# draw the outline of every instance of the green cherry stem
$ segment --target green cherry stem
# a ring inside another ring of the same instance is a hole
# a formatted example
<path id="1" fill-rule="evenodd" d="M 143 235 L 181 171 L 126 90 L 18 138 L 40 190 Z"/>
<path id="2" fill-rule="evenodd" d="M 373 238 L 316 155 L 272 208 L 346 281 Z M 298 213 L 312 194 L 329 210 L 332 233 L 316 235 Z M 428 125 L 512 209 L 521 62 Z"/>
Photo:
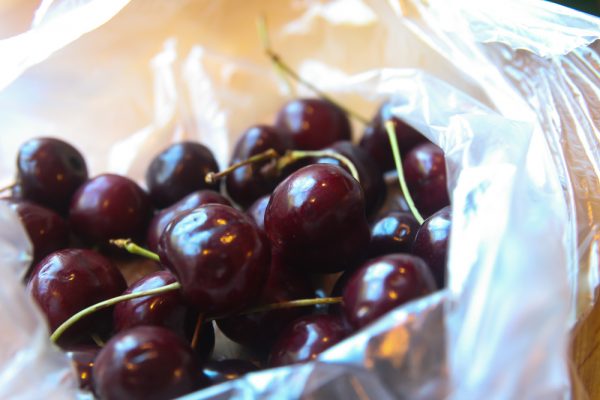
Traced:
<path id="1" fill-rule="evenodd" d="M 271 49 L 270 41 L 268 31 L 266 19 L 265 15 L 261 15 L 256 22 L 259 38 L 261 42 L 263 49 Z M 288 94 L 295 97 L 295 92 L 294 87 L 290 81 L 289 75 L 281 68 L 279 64 L 271 63 L 273 65 L 276 72 L 285 86 Z"/>
<path id="2" fill-rule="evenodd" d="M 108 242 L 120 248 L 124 249 L 130 253 L 133 254 L 148 258 L 155 261 L 160 261 L 159 255 L 155 253 L 136 244 L 130 239 L 112 239 Z"/>
<path id="3" fill-rule="evenodd" d="M 14 189 L 17 185 L 16 181 L 15 183 L 13 183 L 4 187 L 0 188 L 0 193 L 1 193 Z"/>
<path id="4" fill-rule="evenodd" d="M 200 338 L 200 334 L 205 321 L 204 316 L 201 312 L 197 318 L 197 319 L 194 331 L 191 342 L 191 347 L 194 351 L 196 349 Z"/>
<path id="5" fill-rule="evenodd" d="M 294 162 L 303 158 L 315 158 L 324 157 L 336 159 L 346 166 L 350 171 L 351 175 L 360 183 L 360 180 L 358 172 L 353 162 L 343 155 L 337 152 L 328 150 L 288 150 L 284 155 L 277 160 L 277 170 L 282 171 L 287 166 Z"/>
<path id="6" fill-rule="evenodd" d="M 423 224 L 424 220 L 416 207 L 406 184 L 402 163 L 402 161 L 396 137 L 394 124 L 392 121 L 388 121 L 384 124 L 386 129 L 390 143 L 397 172 L 400 185 L 404 196 L 408 206 L 413 215 L 419 224 Z"/>
<path id="7" fill-rule="evenodd" d="M 227 168 L 222 171 L 218 172 L 209 172 L 205 177 L 205 182 L 209 184 L 215 183 L 218 180 L 226 176 L 238 168 L 250 164 L 279 157 L 279 154 L 273 149 L 268 149 L 268 150 L 250 157 L 247 159 L 233 164 Z"/>
<path id="8" fill-rule="evenodd" d="M 102 309 L 110 307 L 120 302 L 137 298 L 142 297 L 165 293 L 167 292 L 179 290 L 182 286 L 177 282 L 161 287 L 134 293 L 119 296 L 99 302 L 80 311 L 72 316 L 64 322 L 54 331 L 50 337 L 52 342 L 56 343 L 63 333 L 74 324 L 83 318 L 96 312 Z"/>
<path id="9" fill-rule="evenodd" d="M 297 72 L 282 59 L 280 55 L 271 48 L 269 39 L 268 30 L 265 18 L 263 17 L 258 19 L 257 24 L 264 51 L 278 71 L 282 71 L 287 76 L 311 90 L 323 99 L 335 105 L 364 125 L 366 125 L 370 122 L 366 118 L 341 104 L 324 92 L 310 82 L 301 77 Z"/>

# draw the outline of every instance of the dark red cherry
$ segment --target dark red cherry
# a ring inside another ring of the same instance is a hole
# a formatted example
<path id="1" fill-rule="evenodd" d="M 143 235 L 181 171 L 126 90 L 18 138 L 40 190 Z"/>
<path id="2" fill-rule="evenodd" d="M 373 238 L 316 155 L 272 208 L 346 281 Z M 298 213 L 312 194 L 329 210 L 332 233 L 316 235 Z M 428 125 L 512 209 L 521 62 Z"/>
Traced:
<path id="1" fill-rule="evenodd" d="M 373 258 L 387 254 L 396 253 L 406 253 L 410 252 L 415 237 L 420 225 L 411 213 L 399 211 L 391 211 L 376 219 L 371 228 L 371 240 L 369 244 L 369 258 Z"/>
<path id="2" fill-rule="evenodd" d="M 319 273 L 336 272 L 352 267 L 366 251 L 369 239 L 369 230 L 365 214 L 363 192 L 358 182 L 340 167 L 323 164 L 314 164 L 303 168 L 292 174 L 276 187 L 272 195 L 265 214 L 265 228 L 274 249 L 281 254 L 284 263 L 302 271 Z"/>
<path id="3" fill-rule="evenodd" d="M 427 138 L 409 125 L 403 120 L 393 116 L 394 105 L 389 102 L 385 102 L 380 108 L 370 123 L 366 128 L 361 139 L 359 146 L 365 150 L 378 165 L 383 172 L 395 169 L 395 165 L 387 132 L 385 126 L 386 121 L 391 120 L 394 125 L 397 142 L 402 156 L 404 156 L 413 148 L 417 145 L 424 142 L 428 142 Z"/>
<path id="4" fill-rule="evenodd" d="M 433 278 L 426 263 L 418 257 L 406 254 L 394 254 L 384 256 L 368 261 L 355 271 L 349 279 L 344 288 L 342 308 L 347 321 L 356 329 L 360 329 L 399 305 L 426 295 L 436 290 Z"/>
<path id="5" fill-rule="evenodd" d="M 228 175 L 225 181 L 227 193 L 232 200 L 243 208 L 247 208 L 257 199 L 261 196 L 268 194 L 274 189 L 278 181 L 277 176 L 273 173 L 263 173 L 262 169 L 270 160 L 251 164 L 238 168 Z M 288 137 L 280 133 L 276 128 L 265 125 L 257 125 L 251 127 L 243 133 L 237 142 L 232 155 L 231 164 L 237 163 L 253 156 L 271 149 L 275 150 L 278 154 L 283 155 L 286 151 L 292 147 L 291 142 Z"/>
<path id="6" fill-rule="evenodd" d="M 133 181 L 125 177 L 112 174 L 104 174 L 91 179 L 82 185 L 73 197 L 70 212 L 70 222 L 72 230 L 86 241 L 99 244 L 106 244 L 110 239 L 121 238 L 127 238 L 138 239 L 144 235 L 151 216 L 152 208 L 147 194 Z"/>
<path id="7" fill-rule="evenodd" d="M 343 339 L 349 334 L 348 329 L 338 316 L 330 315 L 310 315 L 296 319 L 286 326 L 273 346 L 270 354 L 268 363 L 270 367 L 276 367 L 301 362 L 312 361 L 319 354 Z"/>
<path id="8" fill-rule="evenodd" d="M 437 212 L 428 218 L 418 230 L 412 248 L 412 253 L 420 257 L 427 262 L 430 269 L 437 284 L 441 288 L 446 286 L 446 268 L 448 248 L 448 241 L 451 229 L 451 207 L 449 206 Z"/>
<path id="9" fill-rule="evenodd" d="M 265 230 L 264 221 L 266 209 L 270 199 L 270 195 L 265 195 L 256 200 L 245 212 L 250 216 L 260 229 Z"/>
<path id="10" fill-rule="evenodd" d="M 107 400 L 135 399 L 152 400 L 172 399 L 191 392 L 196 389 L 198 368 L 190 347 L 176 334 L 162 327 L 150 326 L 141 326 L 120 333 L 113 337 L 103 348 L 97 356 L 93 369 L 93 381 L 94 391 L 100 399 Z"/>
<path id="11" fill-rule="evenodd" d="M 191 193 L 171 206 L 160 211 L 153 217 L 148 228 L 147 239 L 147 245 L 150 250 L 156 252 L 158 248 L 158 242 L 163 231 L 168 224 L 178 213 L 196 208 L 202 205 L 209 204 L 221 204 L 231 206 L 231 202 L 217 192 L 210 190 L 202 190 Z"/>
<path id="12" fill-rule="evenodd" d="M 309 307 L 292 308 L 235 316 L 218 320 L 217 325 L 224 334 L 232 340 L 245 346 L 259 350 L 268 350 L 284 327 L 293 320 L 311 311 Z M 267 278 L 264 282 L 259 296 L 253 305 L 264 305 L 314 297 L 314 290 L 308 277 L 286 266 L 277 255 L 273 253 L 271 265 Z"/>
<path id="13" fill-rule="evenodd" d="M 218 171 L 218 165 L 211 151 L 202 144 L 193 142 L 181 142 L 172 145 L 157 155 L 151 162 L 146 173 L 146 182 L 151 199 L 156 207 L 161 208 L 170 206 L 192 192 L 203 189 L 218 190 L 218 184 L 209 184 L 205 182 L 205 177 L 208 172 Z"/>
<path id="14" fill-rule="evenodd" d="M 316 150 L 324 148 L 339 140 L 351 140 L 351 127 L 346 113 L 334 104 L 325 100 L 318 98 L 306 98 L 304 99 L 296 99 L 289 102 L 280 109 L 276 117 L 275 126 L 285 134 L 292 138 L 294 148 L 305 150 Z"/>
<path id="15" fill-rule="evenodd" d="M 87 391 L 92 391 L 92 371 L 95 360 L 100 350 L 100 347 L 89 345 L 85 346 L 77 346 L 66 349 L 66 354 L 73 363 L 77 371 L 80 388 Z"/>
<path id="16" fill-rule="evenodd" d="M 120 272 L 108 259 L 96 252 L 84 249 L 64 249 L 53 253 L 42 260 L 33 270 L 27 289 L 47 318 L 51 332 L 70 317 L 79 311 L 98 302 L 120 295 L 126 288 L 126 283 Z M 105 321 L 110 319 L 110 313 L 98 312 L 76 323 L 66 334 L 73 334 L 90 330 L 91 324 L 108 325 Z"/>
<path id="17" fill-rule="evenodd" d="M 239 378 L 248 373 L 260 370 L 257 366 L 249 361 L 240 359 L 226 359 L 215 361 L 216 360 L 209 361 L 205 364 L 202 370 L 202 374 L 208 379 L 208 385 L 214 385 Z"/>
<path id="18" fill-rule="evenodd" d="M 450 204 L 447 185 L 445 162 L 443 151 L 438 147 L 431 143 L 425 143 L 414 148 L 409 152 L 404 160 L 403 164 L 406 182 L 411 195 L 419 211 L 427 217 L 444 207 Z"/>
<path id="19" fill-rule="evenodd" d="M 71 199 L 75 191 L 87 180 L 88 174 L 85 161 L 81 154 L 72 146 L 61 140 L 53 138 L 37 138 L 25 142 L 19 149 L 17 161 L 17 179 L 24 199 L 40 204 L 63 214 L 68 210 Z"/>
<path id="20" fill-rule="evenodd" d="M 7 200 L 11 208 L 17 212 L 18 216 L 26 231 L 33 246 L 33 255 L 32 266 L 35 266 L 42 258 L 55 251 L 67 247 L 69 240 L 69 229 L 67 223 L 62 217 L 52 210 L 23 200 L 19 201 Z"/>
<path id="21" fill-rule="evenodd" d="M 369 215 L 376 211 L 385 197 L 386 191 L 386 187 L 382 173 L 377 165 L 365 151 L 357 146 L 353 145 L 350 141 L 338 141 L 327 148 L 348 158 L 354 165 L 358 173 L 361 186 L 364 192 L 366 212 Z M 328 157 L 317 158 L 317 163 L 326 163 L 343 167 L 346 171 L 351 172 L 342 162 L 336 159 Z"/>
<path id="22" fill-rule="evenodd" d="M 198 308 L 199 311 L 220 314 L 230 313 L 242 309 L 256 297 L 264 280 L 270 260 L 270 251 L 262 233 L 256 225 L 247 215 L 231 207 L 218 204 L 208 204 L 193 210 L 180 213 L 164 230 L 159 245 L 159 255 L 164 264 L 175 274 L 182 286 L 182 292 L 187 302 Z"/>
<path id="23" fill-rule="evenodd" d="M 401 188 L 398 178 L 398 174 L 394 171 L 385 174 L 384 179 L 386 186 L 386 196 L 375 217 L 378 218 L 390 211 L 399 211 L 410 212 L 410 208 L 409 208 Z"/>

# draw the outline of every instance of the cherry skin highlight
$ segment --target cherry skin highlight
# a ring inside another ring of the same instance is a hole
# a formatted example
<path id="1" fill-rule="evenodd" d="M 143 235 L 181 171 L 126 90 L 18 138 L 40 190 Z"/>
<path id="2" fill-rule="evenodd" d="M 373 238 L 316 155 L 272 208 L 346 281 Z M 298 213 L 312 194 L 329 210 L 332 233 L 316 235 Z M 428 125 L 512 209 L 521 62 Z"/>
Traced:
<path id="1" fill-rule="evenodd" d="M 100 347 L 90 345 L 86 346 L 82 345 L 66 349 L 65 353 L 73 363 L 77 371 L 80 389 L 88 391 L 92 391 L 92 371 L 95 360 L 100 350 Z"/>
<path id="2" fill-rule="evenodd" d="M 248 373 L 257 371 L 260 369 L 255 365 L 248 361 L 240 359 L 225 359 L 223 360 L 212 360 L 204 364 L 202 371 L 202 375 L 207 378 L 209 386 L 214 385 L 239 378 Z"/>
<path id="3" fill-rule="evenodd" d="M 270 195 L 265 195 L 256 200 L 246 211 L 246 212 L 252 219 L 261 230 L 265 231 L 264 221 L 266 209 L 270 199 Z"/>
<path id="4" fill-rule="evenodd" d="M 88 242 L 98 244 L 108 244 L 109 239 L 122 238 L 129 238 L 136 240 L 143 236 L 150 219 L 152 210 L 148 196 L 136 183 L 125 177 L 112 174 L 103 174 L 92 179 L 83 184 L 75 194 L 71 204 L 69 221 L 74 232 Z"/>
<path id="5" fill-rule="evenodd" d="M 412 253 L 420 257 L 426 261 L 438 286 L 442 288 L 446 286 L 446 269 L 448 249 L 448 244 L 451 228 L 451 207 L 449 206 L 437 212 L 428 218 L 418 230 L 412 248 Z"/>
<path id="6" fill-rule="evenodd" d="M 141 326 L 120 333 L 113 337 L 102 349 L 97 357 L 92 371 L 94 391 L 100 399 L 107 400 L 135 399 L 146 400 L 161 400 L 175 398 L 197 389 L 197 374 L 198 366 L 194 359 L 191 348 L 178 335 L 162 327 L 150 326 Z"/>
<path id="7" fill-rule="evenodd" d="M 279 130 L 292 139 L 294 148 L 304 150 L 317 150 L 322 149 L 340 140 L 351 140 L 351 127 L 347 116 L 344 111 L 332 103 L 318 98 L 294 99 L 283 106 L 277 114 L 275 125 Z"/>
<path id="8" fill-rule="evenodd" d="M 373 222 L 371 229 L 371 240 L 369 244 L 369 258 L 373 258 L 387 254 L 396 253 L 406 253 L 410 252 L 417 232 L 420 226 L 414 216 L 410 213 L 399 211 L 391 211 L 381 216 Z"/>
<path id="9" fill-rule="evenodd" d="M 407 302 L 429 294 L 436 290 L 435 283 L 427 265 L 422 259 L 408 254 L 393 254 L 380 257 L 366 262 L 353 273 L 344 287 L 342 308 L 346 319 L 354 329 L 359 329 L 367 325 L 394 308 Z"/>
<path id="10" fill-rule="evenodd" d="M 247 215 L 231 207 L 218 204 L 209 204 L 180 214 L 167 226 L 161 237 L 158 252 L 163 264 L 175 274 L 181 284 L 184 297 L 188 303 L 196 307 L 199 311 L 217 314 L 225 314 L 241 310 L 258 295 L 270 261 L 270 251 L 262 233 Z"/>
<path id="11" fill-rule="evenodd" d="M 146 182 L 150 196 L 154 205 L 158 208 L 168 207 L 192 192 L 203 189 L 218 190 L 218 184 L 209 184 L 205 182 L 205 176 L 210 172 L 218 171 L 218 165 L 211 151 L 205 146 L 199 143 L 191 142 L 181 142 L 172 145 L 153 158 L 146 172 Z"/>
<path id="12" fill-rule="evenodd" d="M 339 272 L 355 265 L 365 253 L 369 239 L 369 230 L 366 218 L 363 193 L 359 183 L 350 175 L 340 167 L 323 164 L 314 164 L 303 168 L 293 173 L 275 188 L 265 213 L 265 229 L 273 247 L 281 256 L 284 263 L 301 271 L 317 273 Z"/>
<path id="13" fill-rule="evenodd" d="M 17 179 L 22 198 L 52 209 L 63 215 L 67 212 L 72 197 L 75 192 L 88 178 L 88 173 L 86 163 L 79 151 L 69 144 L 61 140 L 53 138 L 36 138 L 28 141 L 21 145 L 18 153 L 17 164 Z"/>
<path id="14" fill-rule="evenodd" d="M 231 202 L 217 192 L 210 190 L 201 190 L 191 193 L 171 206 L 160 211 L 154 216 L 149 225 L 146 240 L 148 248 L 155 253 L 158 249 L 158 243 L 162 233 L 170 221 L 178 214 L 184 211 L 191 210 L 205 204 L 221 204 L 231 206 Z"/>

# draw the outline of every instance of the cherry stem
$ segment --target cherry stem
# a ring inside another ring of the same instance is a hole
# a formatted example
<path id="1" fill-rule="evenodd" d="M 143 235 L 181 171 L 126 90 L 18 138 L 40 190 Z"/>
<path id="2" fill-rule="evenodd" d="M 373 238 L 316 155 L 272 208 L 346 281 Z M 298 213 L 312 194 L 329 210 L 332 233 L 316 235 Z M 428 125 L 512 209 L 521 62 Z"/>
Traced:
<path id="1" fill-rule="evenodd" d="M 178 290 L 182 287 L 178 282 L 174 282 L 174 283 L 158 288 L 151 289 L 143 291 L 119 296 L 105 300 L 88 307 L 76 313 L 64 322 L 54 331 L 50 337 L 51 341 L 55 343 L 62 335 L 66 330 L 83 318 L 96 312 L 102 309 L 110 307 L 120 302 L 142 297 L 155 295 Z"/>
<path id="2" fill-rule="evenodd" d="M 0 193 L 1 193 L 14 189 L 17 185 L 17 183 L 15 182 L 11 184 L 4 187 L 0 188 Z"/>
<path id="3" fill-rule="evenodd" d="M 233 164 L 227 168 L 222 171 L 216 173 L 214 172 L 209 172 L 205 177 L 205 182 L 209 184 L 215 183 L 218 180 L 228 175 L 235 170 L 243 166 L 254 163 L 279 157 L 279 154 L 273 149 L 268 149 L 268 150 L 250 157 L 247 159 Z"/>
<path id="4" fill-rule="evenodd" d="M 112 239 L 108 242 L 120 248 L 124 249 L 130 253 L 148 258 L 155 261 L 160 261 L 159 255 L 155 253 L 136 244 L 130 239 Z"/>
<path id="5" fill-rule="evenodd" d="M 100 337 L 98 334 L 92 334 L 90 335 L 95 344 L 99 347 L 104 347 L 105 343 Z"/>
<path id="6" fill-rule="evenodd" d="M 271 48 L 267 25 L 265 16 L 261 15 L 256 21 L 258 33 L 263 49 L 269 49 Z M 293 86 L 289 79 L 289 75 L 281 68 L 279 64 L 271 63 L 273 65 L 276 72 L 284 83 L 287 91 L 290 96 L 295 96 L 295 91 Z"/>
<path id="7" fill-rule="evenodd" d="M 198 315 L 194 331 L 191 342 L 191 347 L 194 351 L 196 349 L 200 338 L 200 333 L 202 329 L 204 321 L 204 316 L 202 313 Z"/>
<path id="8" fill-rule="evenodd" d="M 396 136 L 394 123 L 392 121 L 388 121 L 384 124 L 386 129 L 390 143 L 401 189 L 410 210 L 413 215 L 420 225 L 424 223 L 424 219 L 416 207 L 408 189 L 405 178 L 403 168 L 402 161 Z"/>
<path id="9" fill-rule="evenodd" d="M 346 166 L 350 171 L 351 175 L 360 183 L 360 180 L 358 172 L 353 162 L 343 155 L 337 152 L 329 150 L 288 150 L 284 155 L 277 160 L 277 170 L 280 171 L 291 163 L 303 158 L 315 158 L 324 157 L 336 159 Z"/>
<path id="10" fill-rule="evenodd" d="M 258 18 L 257 25 L 265 53 L 270 59 L 277 69 L 309 89 L 325 100 L 333 104 L 343 110 L 344 112 L 365 125 L 369 123 L 368 119 L 341 104 L 311 83 L 303 78 L 291 67 L 271 48 L 268 33 L 265 17 Z"/>

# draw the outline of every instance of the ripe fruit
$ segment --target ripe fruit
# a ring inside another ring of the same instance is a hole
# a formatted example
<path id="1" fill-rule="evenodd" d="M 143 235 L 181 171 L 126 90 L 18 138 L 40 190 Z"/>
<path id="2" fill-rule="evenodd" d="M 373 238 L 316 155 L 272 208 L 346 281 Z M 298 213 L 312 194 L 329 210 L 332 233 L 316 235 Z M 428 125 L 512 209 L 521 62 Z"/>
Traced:
<path id="1" fill-rule="evenodd" d="M 144 236 L 152 211 L 150 202 L 146 193 L 133 181 L 125 177 L 112 174 L 104 174 L 91 179 L 82 185 L 73 197 L 70 212 L 70 217 L 69 221 L 74 232 L 90 243 L 105 244 L 111 239 L 120 238 L 139 238 Z"/>
<path id="2" fill-rule="evenodd" d="M 66 142 L 53 138 L 36 138 L 26 142 L 20 147 L 17 160 L 17 179 L 21 192 L 22 198 L 50 208 L 64 215 L 68 209 L 72 196 L 79 186 L 87 180 L 88 174 L 85 161 L 79 152 Z"/>
<path id="3" fill-rule="evenodd" d="M 448 241 L 451 229 L 451 207 L 449 206 L 437 212 L 428 218 L 418 230 L 412 248 L 412 253 L 420 257 L 427 262 L 430 269 L 437 284 L 441 288 L 446 286 L 446 270 L 448 247 Z"/>
<path id="4" fill-rule="evenodd" d="M 303 99 L 296 99 L 289 102 L 280 109 L 276 117 L 275 126 L 283 133 L 292 138 L 294 148 L 304 150 L 316 150 L 324 148 L 340 140 L 351 140 L 351 128 L 349 120 L 344 111 L 332 103 L 319 98 L 307 98 Z"/>
<path id="5" fill-rule="evenodd" d="M 226 359 L 224 360 L 213 360 L 206 363 L 202 370 L 202 374 L 208 379 L 208 385 L 213 385 L 236 379 L 248 373 L 258 371 L 258 367 L 252 363 L 248 361 L 240 359 Z"/>
<path id="6" fill-rule="evenodd" d="M 66 349 L 66 354 L 74 364 L 77 371 L 79 383 L 79 387 L 84 390 L 88 391 L 92 391 L 92 371 L 95 360 L 100 350 L 100 347 L 89 345 L 83 346 L 77 346 Z"/>
<path id="7" fill-rule="evenodd" d="M 396 253 L 406 253 L 410 252 L 414 239 L 419 228 L 419 224 L 411 213 L 399 211 L 390 211 L 376 219 L 372 225 L 371 232 L 371 240 L 369 244 L 369 259 L 387 254 Z"/>
<path id="8" fill-rule="evenodd" d="M 159 245 L 159 256 L 162 261 L 177 277 L 182 287 L 182 292 L 187 302 L 196 307 L 199 311 L 219 314 L 234 312 L 243 308 L 253 300 L 259 291 L 270 261 L 270 250 L 259 229 L 245 214 L 231 207 L 218 204 L 208 204 L 193 210 L 181 213 L 169 224 L 162 234 Z"/>
<path id="9" fill-rule="evenodd" d="M 265 213 L 265 229 L 275 251 L 279 252 L 284 263 L 305 272 L 321 273 L 342 271 L 353 266 L 365 252 L 369 241 L 369 230 L 365 214 L 363 192 L 358 182 L 340 167 L 322 164 L 315 164 L 300 169 L 284 180 L 274 191 Z"/>
<path id="10" fill-rule="evenodd" d="M 97 356 L 93 369 L 93 381 L 94 391 L 100 399 L 106 400 L 135 399 L 151 400 L 155 399 L 161 400 L 174 398 L 193 391 L 196 387 L 197 383 L 196 379 L 198 367 L 190 348 L 178 335 L 162 327 L 150 326 L 141 326 L 120 333 L 113 337 L 103 348 Z"/>
<path id="11" fill-rule="evenodd" d="M 83 309 L 98 302 L 120 295 L 126 288 L 125 280 L 118 269 L 105 257 L 91 250 L 79 249 L 64 249 L 53 253 L 42 260 L 33 270 L 27 289 L 45 315 L 52 331 L 74 314 Z M 109 315 L 103 312 L 99 312 L 76 323 L 67 333 L 71 336 L 77 333 L 88 332 L 94 324 L 96 328 L 108 325 Z"/>
<path id="12" fill-rule="evenodd" d="M 400 305 L 433 292 L 436 288 L 433 278 L 425 262 L 420 258 L 406 254 L 395 254 L 376 258 L 365 263 L 352 274 L 344 288 L 342 308 L 347 321 L 356 329 L 360 329 L 394 308 Z"/>
<path id="13" fill-rule="evenodd" d="M 218 166 L 211 151 L 202 144 L 193 142 L 181 142 L 172 145 L 157 155 L 151 162 L 146 173 L 146 182 L 151 200 L 157 208 L 167 207 L 193 192 L 202 189 L 218 190 L 218 184 L 207 184 L 204 179 L 207 173 L 217 171 Z"/>
<path id="14" fill-rule="evenodd" d="M 253 220 L 260 229 L 264 231 L 265 230 L 264 223 L 266 209 L 270 199 L 270 195 L 265 195 L 256 200 L 246 211 L 246 212 Z"/>

